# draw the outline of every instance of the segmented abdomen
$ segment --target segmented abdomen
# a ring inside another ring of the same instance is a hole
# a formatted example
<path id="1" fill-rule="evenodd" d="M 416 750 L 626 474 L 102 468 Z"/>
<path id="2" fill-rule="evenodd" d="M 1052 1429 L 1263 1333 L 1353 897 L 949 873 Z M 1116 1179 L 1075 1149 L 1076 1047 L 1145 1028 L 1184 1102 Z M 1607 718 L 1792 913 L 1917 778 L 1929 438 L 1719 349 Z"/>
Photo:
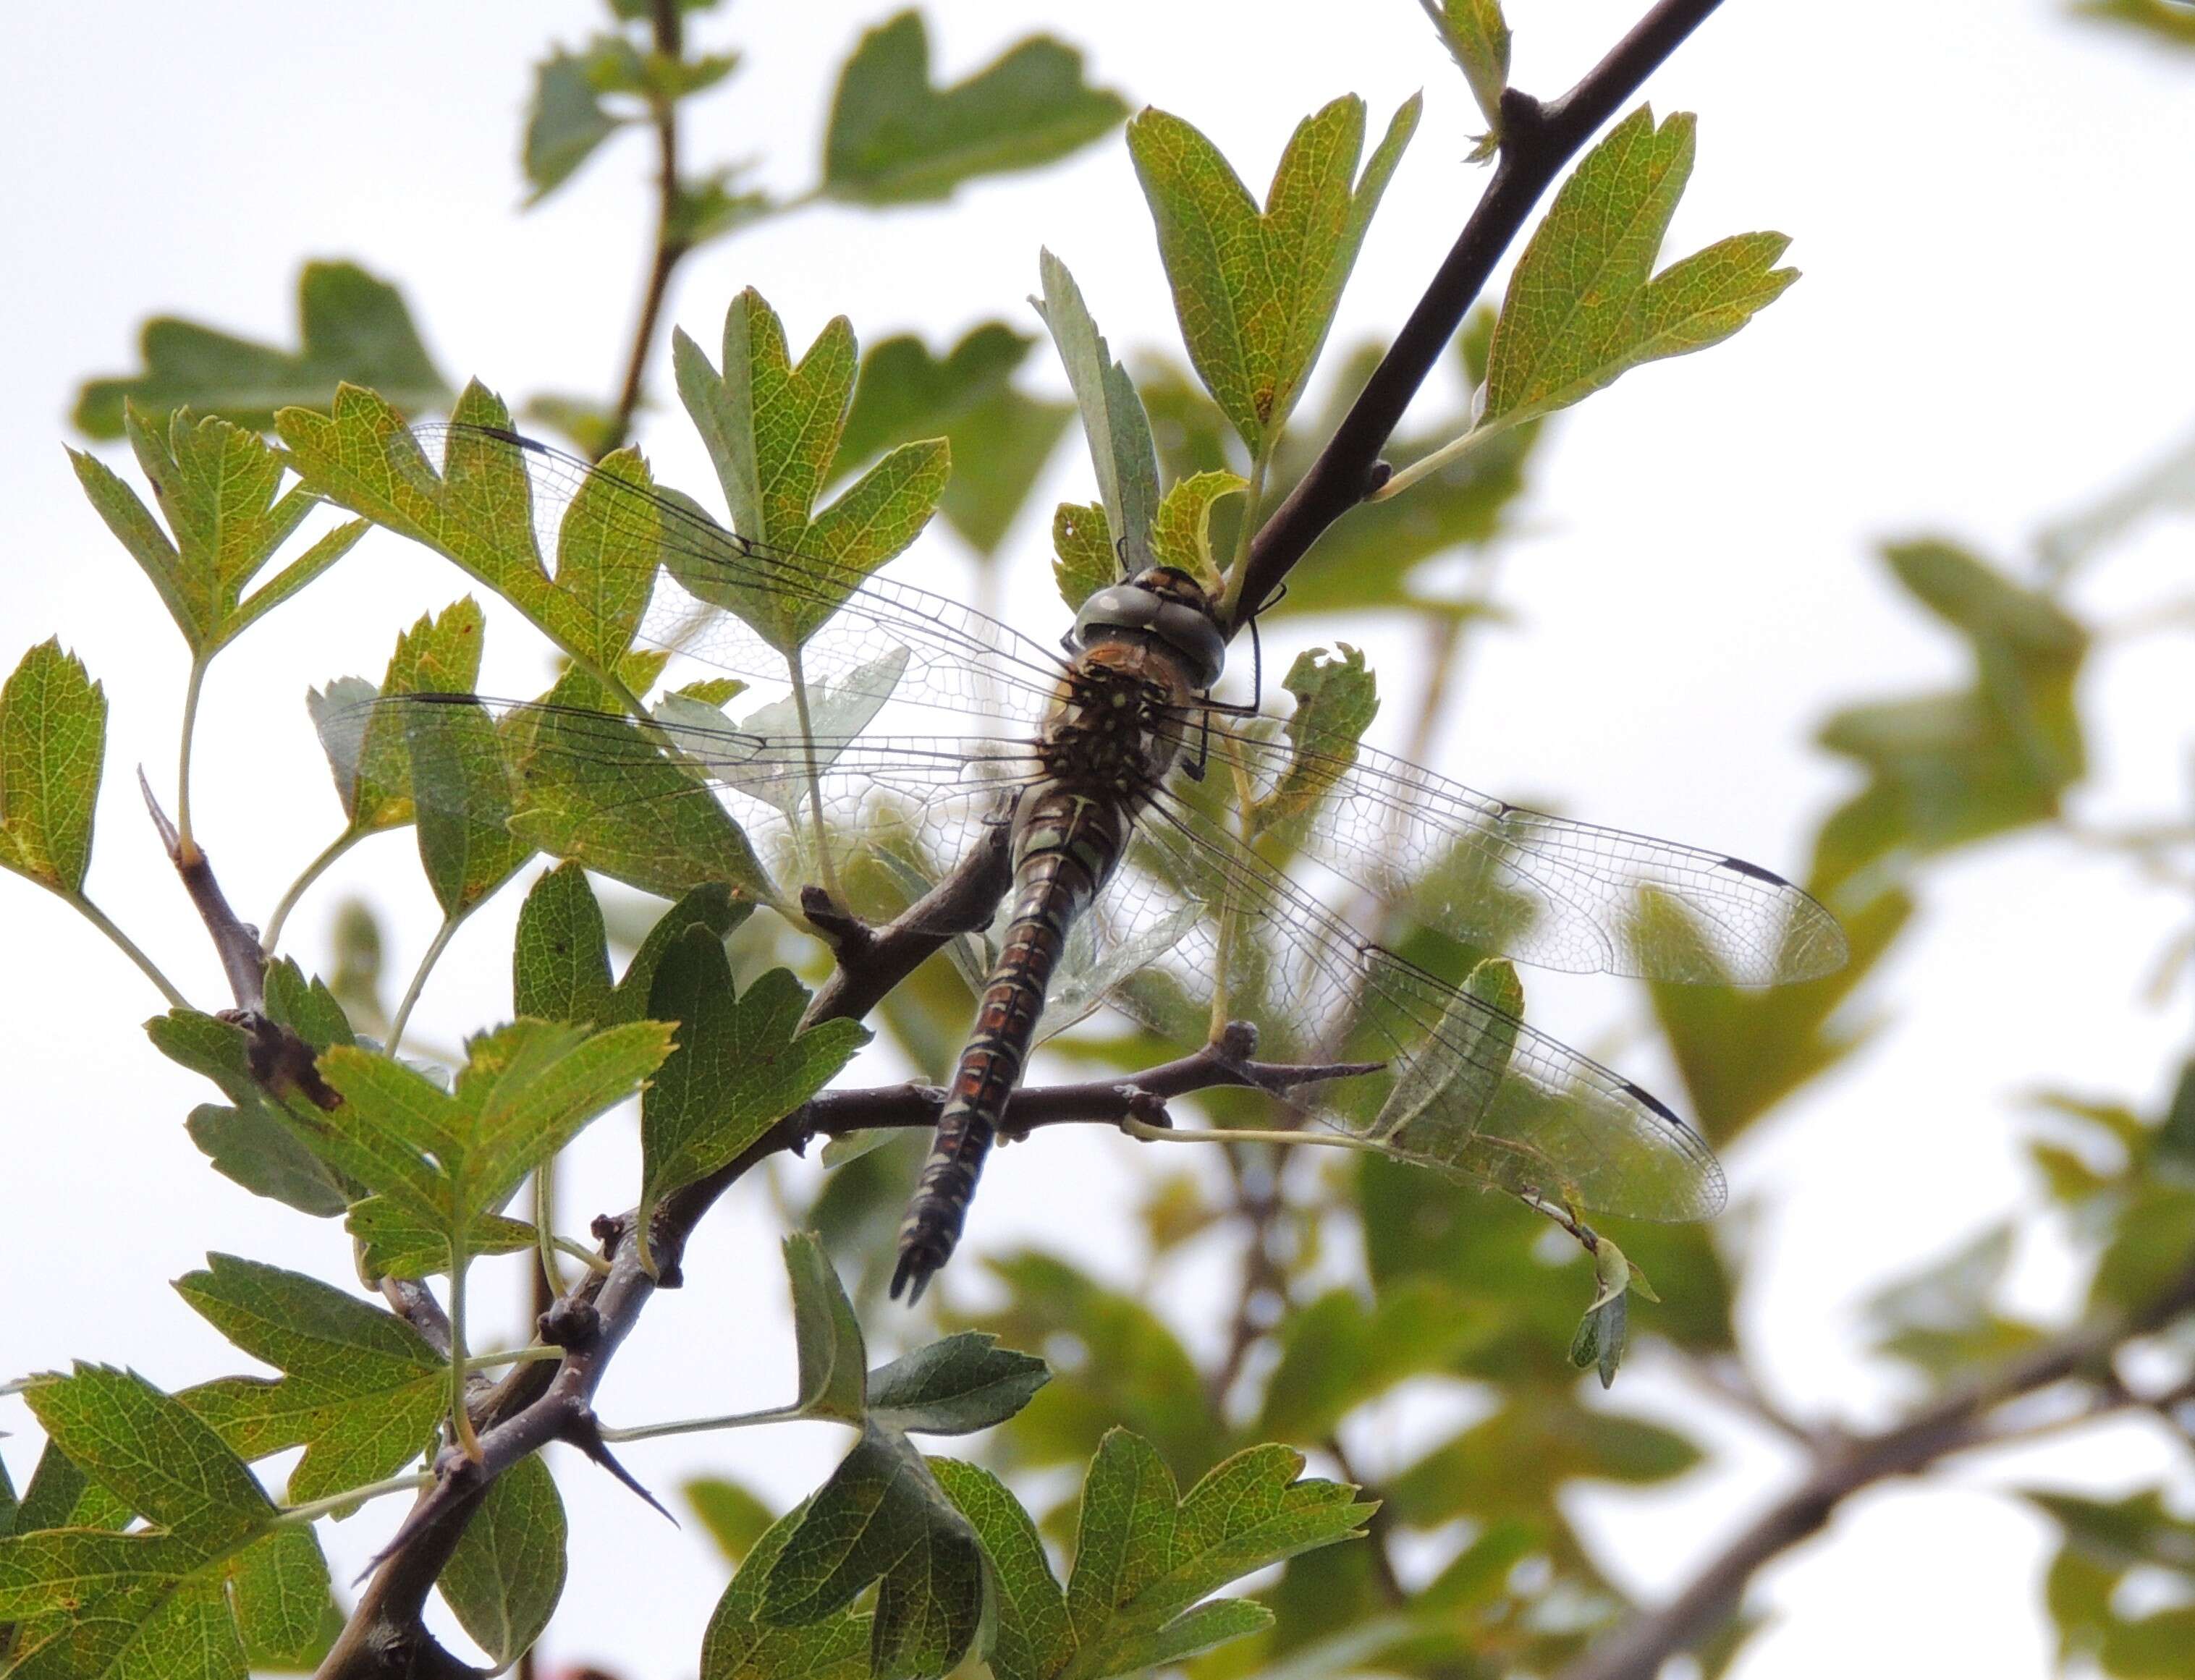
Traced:
<path id="1" fill-rule="evenodd" d="M 962 1231 L 970 1200 L 1008 1100 L 1019 1083 L 1049 986 L 1069 931 L 1115 871 L 1125 846 L 1131 819 L 1120 809 L 1055 787 L 1040 790 L 1016 816 L 1014 910 L 1003 950 L 983 989 L 974 1027 L 956 1068 L 930 1154 L 899 1231 L 899 1259 L 890 1292 L 895 1298 L 911 1286 L 911 1304 L 953 1253 Z"/>

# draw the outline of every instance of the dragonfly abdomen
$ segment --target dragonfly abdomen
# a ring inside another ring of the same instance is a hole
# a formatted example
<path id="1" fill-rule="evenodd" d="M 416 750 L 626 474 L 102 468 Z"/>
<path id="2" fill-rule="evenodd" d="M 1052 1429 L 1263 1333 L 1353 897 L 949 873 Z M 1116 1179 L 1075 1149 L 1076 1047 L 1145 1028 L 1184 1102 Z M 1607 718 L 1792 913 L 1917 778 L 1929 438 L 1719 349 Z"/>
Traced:
<path id="1" fill-rule="evenodd" d="M 918 1301 L 931 1276 L 946 1263 L 958 1243 L 978 1177 L 1011 1096 L 1019 1085 L 1051 981 L 1071 929 L 1115 872 L 1127 841 L 1131 817 L 1115 803 L 1098 801 L 1054 785 L 1039 790 L 1017 816 L 1013 911 L 1004 946 L 982 991 L 974 1027 L 958 1063 L 929 1154 L 900 1230 L 898 1262 L 890 1292 Z"/>

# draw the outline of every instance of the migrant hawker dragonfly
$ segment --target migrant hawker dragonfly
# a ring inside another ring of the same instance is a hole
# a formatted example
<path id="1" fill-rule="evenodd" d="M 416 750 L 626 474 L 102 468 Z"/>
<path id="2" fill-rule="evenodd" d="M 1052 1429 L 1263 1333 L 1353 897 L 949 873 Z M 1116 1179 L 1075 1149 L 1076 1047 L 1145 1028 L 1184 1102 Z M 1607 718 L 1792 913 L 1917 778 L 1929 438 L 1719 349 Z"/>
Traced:
<path id="1" fill-rule="evenodd" d="M 392 433 L 369 501 L 443 509 L 411 520 L 416 533 L 464 558 L 434 521 L 530 515 L 533 580 L 550 594 L 582 575 L 598 590 L 607 548 L 644 551 L 636 645 L 717 680 L 669 691 L 639 719 L 612 703 L 501 702 L 450 693 L 381 697 L 370 712 L 416 739 L 462 711 L 477 726 L 450 735 L 496 757 L 517 799 L 560 759 L 596 767 L 668 760 L 678 774 L 645 797 L 721 801 L 783 888 L 885 878 L 911 897 L 991 827 L 1007 828 L 1013 878 L 992 930 L 977 1015 L 901 1233 L 893 1292 L 918 1297 L 957 1245 L 979 1171 L 1038 1035 L 1107 1002 L 1162 1033 L 1201 1042 L 1235 1017 L 1254 1023 L 1266 1053 L 1329 1062 L 1345 1050 L 1378 1070 L 1322 1088 L 1314 1107 L 1389 1153 L 1562 1210 L 1687 1221 L 1716 1213 L 1725 1188 L 1712 1151 L 1674 1112 L 1635 1084 L 1523 1023 L 1491 987 L 1456 987 L 1380 945 L 1288 871 L 1309 875 L 1384 919 L 1396 912 L 1471 948 L 1554 969 L 1752 987 L 1810 979 L 1843 963 L 1844 937 L 1829 912 L 1788 881 L 1737 858 L 1520 808 L 1336 735 L 1214 701 L 1227 647 L 1213 596 L 1184 571 L 1148 567 L 1088 595 L 1063 644 L 1050 647 L 943 595 L 738 537 L 688 498 L 496 429 L 450 424 Z M 418 797 L 434 803 L 436 762 L 454 788 L 480 774 L 443 747 L 412 754 Z M 729 716 L 727 675 L 777 691 Z M 572 585 L 556 609 L 598 611 Z"/>

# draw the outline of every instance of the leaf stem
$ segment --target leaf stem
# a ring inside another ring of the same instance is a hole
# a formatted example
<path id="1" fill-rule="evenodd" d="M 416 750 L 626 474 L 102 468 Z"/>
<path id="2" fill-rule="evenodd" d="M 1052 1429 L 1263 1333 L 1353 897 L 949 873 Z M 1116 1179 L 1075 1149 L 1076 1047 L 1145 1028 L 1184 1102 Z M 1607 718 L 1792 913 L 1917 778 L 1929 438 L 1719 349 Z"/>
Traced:
<path id="1" fill-rule="evenodd" d="M 798 1407 L 773 1408 L 752 1412 L 688 1418 L 619 1429 L 605 1428 L 601 1430 L 602 1438 L 608 1442 L 620 1443 L 666 1436 L 741 1428 L 799 1420 L 803 1414 Z"/>
<path id="2" fill-rule="evenodd" d="M 285 891 L 269 918 L 261 942 L 270 958 L 279 946 L 279 938 L 289 917 L 305 892 L 341 857 L 372 831 L 348 829 L 322 850 L 305 868 Z"/>
<path id="3" fill-rule="evenodd" d="M 819 879 L 836 905 L 850 911 L 852 906 L 838 883 L 830 852 L 827 828 L 821 808 L 820 780 L 821 772 L 803 664 L 798 647 L 787 656 L 793 698 L 801 733 L 808 780 L 808 794 L 815 839 Z"/>
<path id="4" fill-rule="evenodd" d="M 144 973 L 171 1006 L 177 1009 L 189 1009 L 189 1002 L 142 950 L 88 898 L 49 887 L 104 934 Z"/>
<path id="5" fill-rule="evenodd" d="M 567 1351 L 561 1346 L 548 1344 L 533 1344 L 520 1349 L 506 1349 L 470 1355 L 466 1362 L 469 1372 L 518 1364 L 562 1360 Z"/>
<path id="6" fill-rule="evenodd" d="M 187 682 L 181 724 L 176 799 L 176 831 L 181 857 L 187 859 L 195 855 L 196 849 L 193 837 L 191 785 L 191 770 L 195 726 L 203 684 L 209 662 L 206 654 L 194 653 Z"/>
<path id="7" fill-rule="evenodd" d="M 624 444 L 642 400 L 647 363 L 672 273 L 690 247 L 675 233 L 681 199 L 677 99 L 659 93 L 649 95 L 659 156 L 657 212 L 654 248 L 636 325 L 625 371 L 610 423 L 596 459 Z M 654 49 L 663 58 L 675 61 L 683 58 L 683 31 L 679 0 L 654 0 L 650 10 Z"/>
<path id="8" fill-rule="evenodd" d="M 556 1259 L 556 1240 L 555 1234 L 555 1157 L 543 1159 L 533 1172 L 533 1200 L 538 1255 L 543 1274 L 552 1297 L 562 1295 L 567 1286 Z"/>
<path id="9" fill-rule="evenodd" d="M 1394 472 L 1385 482 L 1364 498 L 1367 503 L 1383 502 L 1460 459 L 1484 441 L 1505 432 L 1515 423 L 1515 417 L 1505 417 L 1481 423 L 1432 453 Z"/>
<path id="10" fill-rule="evenodd" d="M 409 1016 L 418 1001 L 428 976 L 470 912 L 470 907 L 445 918 L 416 969 L 391 1022 L 385 1048 L 386 1053 L 394 1058 L 401 1041 Z"/>
<path id="11" fill-rule="evenodd" d="M 431 1484 L 435 1478 L 432 1470 L 423 1470 L 395 1476 L 305 1503 L 282 1508 L 274 1520 L 278 1525 L 288 1526 L 308 1523 L 320 1516 L 346 1510 L 370 1499 L 389 1494 L 420 1489 Z"/>
<path id="12" fill-rule="evenodd" d="M 467 1383 L 470 1365 L 465 1338 L 466 1276 L 470 1257 L 462 1240 L 453 1236 L 449 1243 L 451 1265 L 448 1314 L 450 1329 L 451 1416 L 455 1441 L 468 1458 L 477 1464 L 482 1459 L 481 1442 L 470 1418 L 467 1400 Z"/>

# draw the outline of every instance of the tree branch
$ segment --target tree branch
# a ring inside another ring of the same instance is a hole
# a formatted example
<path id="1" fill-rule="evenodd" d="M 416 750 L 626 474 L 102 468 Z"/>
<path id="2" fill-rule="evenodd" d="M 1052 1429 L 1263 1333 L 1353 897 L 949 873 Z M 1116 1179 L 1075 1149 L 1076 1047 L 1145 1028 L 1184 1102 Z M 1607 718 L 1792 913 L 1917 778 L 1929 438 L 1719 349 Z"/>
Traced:
<path id="1" fill-rule="evenodd" d="M 935 1086 L 906 1085 L 827 1092 L 779 1122 L 727 1166 L 664 1199 L 650 1234 L 657 1275 L 642 1267 L 632 1214 L 596 1222 L 610 1269 L 588 1277 L 541 1317 L 542 1337 L 567 1349 L 562 1361 L 520 1364 L 470 1407 L 480 1441 L 479 1461 L 446 1447 L 434 1465 L 436 1476 L 375 1563 L 373 1575 L 340 1637 L 317 1672 L 320 1680 L 392 1680 L 475 1675 L 435 1643 L 420 1621 L 427 1596 L 489 1486 L 504 1470 L 551 1441 L 564 1441 L 593 1454 L 602 1440 L 591 1402 L 608 1366 L 658 1288 L 678 1286 L 683 1245 L 716 1200 L 753 1167 L 777 1152 L 802 1149 L 812 1136 L 887 1127 L 930 1127 L 946 1098 Z M 1017 1091 L 1004 1114 L 1008 1134 L 1069 1123 L 1109 1124 L 1162 1113 L 1166 1100 L 1219 1086 L 1280 1089 L 1364 1072 L 1363 1064 L 1280 1065 L 1253 1061 L 1255 1031 L 1237 1022 L 1218 1044 L 1123 1079 L 1086 1081 Z M 395 1300 L 406 1317 L 428 1330 L 440 1314 L 407 1292 Z"/>
<path id="2" fill-rule="evenodd" d="M 1446 259 L 1391 347 L 1308 471 L 1253 537 L 1230 631 L 1240 630 L 1324 532 L 1385 480 L 1378 457 L 1420 388 L 1541 195 L 1586 141 L 1716 7 L 1720 0 L 1660 0 L 1628 35 L 1567 93 L 1547 105 L 1513 88 L 1502 95 L 1500 152 L 1493 176 Z"/>
<path id="3" fill-rule="evenodd" d="M 192 841 L 182 836 L 159 805 L 141 768 L 138 778 L 142 797 L 161 842 L 212 940 L 239 1010 L 256 1013 L 263 1008 L 266 958 L 256 929 L 239 919 L 220 888 L 205 854 Z"/>
<path id="4" fill-rule="evenodd" d="M 1805 1479 L 1738 1534 L 1667 1605 L 1634 1618 L 1561 1672 L 1560 1680 L 1653 1680 L 1665 1661 L 1711 1637 L 1736 1611 L 1753 1576 L 1770 1562 L 1823 1529 L 1844 1499 L 1882 1481 L 1916 1474 L 1952 1453 L 1998 1444 L 1990 1419 L 1997 1407 L 2102 1365 L 2126 1342 L 2152 1333 L 2195 1309 L 2195 1265 L 2142 1312 L 2075 1331 L 2036 1349 L 1990 1377 L 1931 1403 L 1899 1424 L 1869 1436 L 1829 1437 L 1818 1444 Z"/>

